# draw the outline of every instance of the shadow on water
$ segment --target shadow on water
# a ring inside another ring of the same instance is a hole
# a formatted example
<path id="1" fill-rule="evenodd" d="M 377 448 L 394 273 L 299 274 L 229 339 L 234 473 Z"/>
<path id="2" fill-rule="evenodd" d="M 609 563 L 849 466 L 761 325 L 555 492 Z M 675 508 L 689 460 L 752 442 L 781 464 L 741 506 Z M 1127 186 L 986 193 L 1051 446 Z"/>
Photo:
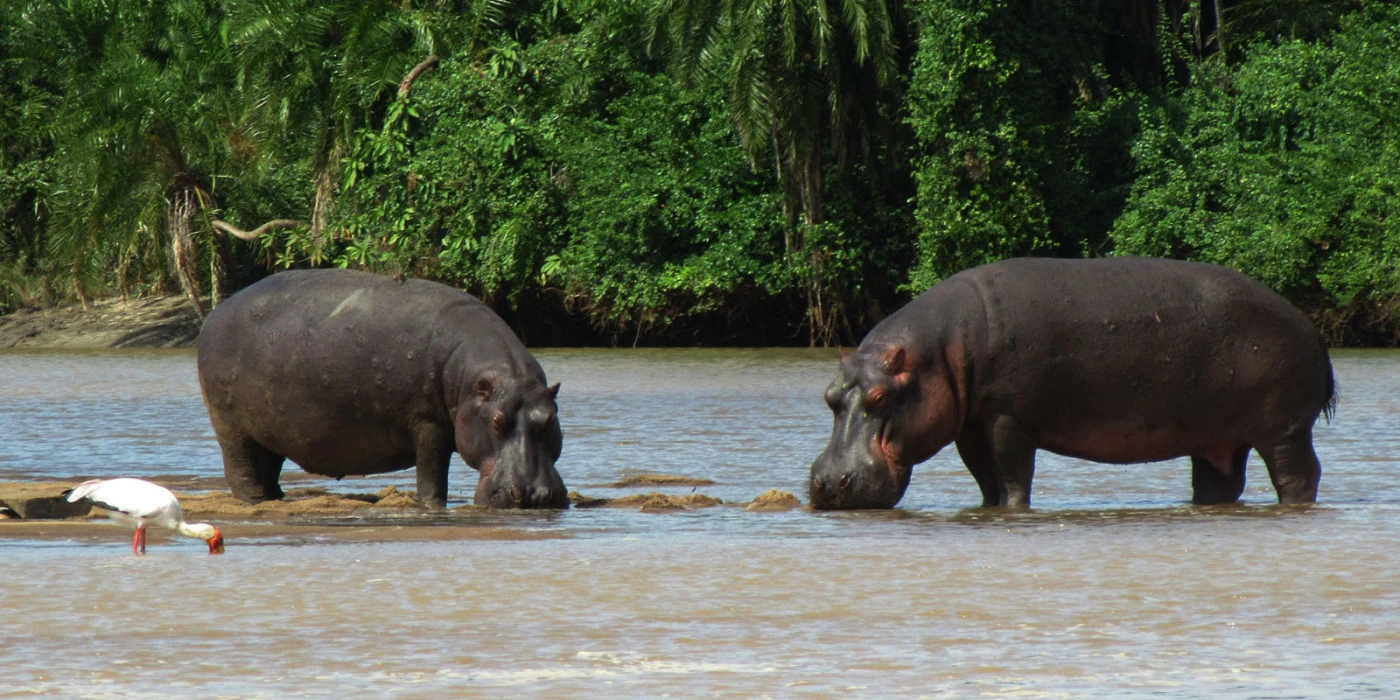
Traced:
<path id="1" fill-rule="evenodd" d="M 855 523 L 886 523 L 908 525 L 986 527 L 1004 528 L 1015 527 L 1073 526 L 1077 527 L 1201 523 L 1217 520 L 1238 521 L 1280 520 L 1322 516 L 1335 509 L 1324 505 L 1262 505 L 1248 504 L 1208 505 L 1183 504 L 1166 507 L 1119 507 L 1084 509 L 1015 509 L 978 507 L 949 511 L 928 511 L 897 509 L 884 511 L 851 511 L 818 513 L 820 517 Z"/>

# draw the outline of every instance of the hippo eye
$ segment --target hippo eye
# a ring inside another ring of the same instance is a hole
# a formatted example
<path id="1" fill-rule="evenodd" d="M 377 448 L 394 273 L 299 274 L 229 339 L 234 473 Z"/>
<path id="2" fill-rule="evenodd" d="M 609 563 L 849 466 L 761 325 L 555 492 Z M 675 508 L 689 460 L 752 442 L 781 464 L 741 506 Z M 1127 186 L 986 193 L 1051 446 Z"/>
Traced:
<path id="1" fill-rule="evenodd" d="M 499 411 L 492 414 L 490 421 L 491 428 L 495 433 L 503 435 L 507 432 L 508 422 L 506 415 Z"/>
<path id="2" fill-rule="evenodd" d="M 883 388 L 877 387 L 867 393 L 864 400 L 864 407 L 867 412 L 874 413 L 879 413 L 883 411 L 888 402 L 888 394 Z"/>

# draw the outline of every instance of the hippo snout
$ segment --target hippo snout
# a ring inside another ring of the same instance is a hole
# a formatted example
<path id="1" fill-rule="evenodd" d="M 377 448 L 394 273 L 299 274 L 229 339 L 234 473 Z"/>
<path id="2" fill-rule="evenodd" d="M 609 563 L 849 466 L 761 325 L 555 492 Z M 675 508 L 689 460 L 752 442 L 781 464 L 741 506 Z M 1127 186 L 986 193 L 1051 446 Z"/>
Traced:
<path id="1" fill-rule="evenodd" d="M 813 476 L 809 488 L 809 499 L 814 508 L 825 510 L 841 508 L 841 492 L 849 488 L 850 475 L 848 474 L 833 478 L 824 478 L 820 476 Z"/>
<path id="2" fill-rule="evenodd" d="M 872 509 L 888 509 L 893 507 L 903 494 L 903 488 L 892 479 L 888 468 L 875 463 L 861 463 L 851 466 L 839 465 L 833 462 L 820 460 L 813 466 L 811 480 L 809 484 L 809 499 L 813 507 L 820 510 Z"/>
<path id="3" fill-rule="evenodd" d="M 555 478 L 554 483 L 539 483 L 527 486 L 519 484 L 495 486 L 487 491 L 485 503 L 481 503 L 482 499 L 478 496 L 478 503 L 501 509 L 560 509 L 567 508 L 569 504 L 567 492 L 561 480 Z"/>
<path id="4" fill-rule="evenodd" d="M 569 504 L 567 494 L 562 485 L 558 488 L 548 487 L 538 487 L 534 489 L 522 499 L 520 507 L 525 508 L 560 509 L 567 508 Z"/>

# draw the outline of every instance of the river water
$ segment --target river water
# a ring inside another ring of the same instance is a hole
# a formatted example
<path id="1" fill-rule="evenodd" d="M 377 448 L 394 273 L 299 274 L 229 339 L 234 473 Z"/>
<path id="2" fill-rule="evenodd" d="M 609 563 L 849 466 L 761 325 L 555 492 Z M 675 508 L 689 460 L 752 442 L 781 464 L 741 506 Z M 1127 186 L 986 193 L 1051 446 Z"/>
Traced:
<path id="1" fill-rule="evenodd" d="M 1317 507 L 1279 508 L 1256 454 L 1241 506 L 1192 508 L 1187 461 L 1133 466 L 1096 465 L 1040 453 L 1031 512 L 978 509 L 980 493 L 951 448 L 919 467 L 901 507 L 889 513 L 748 512 L 732 506 L 662 514 L 616 509 L 576 509 L 560 513 L 457 513 L 450 516 L 322 523 L 380 536 L 296 536 L 283 527 L 230 539 L 226 556 L 210 558 L 198 541 L 153 538 L 149 556 L 131 557 L 128 531 L 113 524 L 110 539 L 0 537 L 0 697 L 387 697 L 612 696 L 1151 698 L 1389 698 L 1400 688 L 1400 353 L 1336 352 L 1333 359 L 1343 398 L 1336 419 L 1315 431 L 1324 471 Z M 545 350 L 537 353 L 551 380 L 560 381 L 565 446 L 559 469 L 569 487 L 591 496 L 622 495 L 605 484 L 629 474 L 676 474 L 716 480 L 697 490 L 738 504 L 774 487 L 805 497 L 806 472 L 832 427 L 820 394 L 837 369 L 835 352 L 781 350 Z M 123 475 L 216 477 L 223 473 L 189 352 L 0 353 L 0 482 Z M 380 477 L 317 482 L 338 490 L 413 489 L 412 471 Z M 450 487 L 457 502 L 470 500 L 475 474 L 457 462 Z M 487 536 L 433 537 L 463 524 Z"/>

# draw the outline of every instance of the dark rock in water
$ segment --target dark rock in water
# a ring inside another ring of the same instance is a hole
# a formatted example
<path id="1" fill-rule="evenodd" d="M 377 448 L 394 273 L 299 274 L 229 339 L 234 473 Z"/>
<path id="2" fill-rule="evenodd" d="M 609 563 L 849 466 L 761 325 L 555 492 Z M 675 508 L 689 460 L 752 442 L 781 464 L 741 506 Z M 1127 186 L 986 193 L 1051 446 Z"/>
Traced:
<path id="1" fill-rule="evenodd" d="M 85 516 L 91 511 L 91 505 L 87 503 L 69 503 L 63 495 L 64 491 L 72 488 L 75 484 L 63 482 L 37 482 L 35 483 L 10 483 L 0 484 L 0 505 L 15 513 L 18 518 L 27 520 L 48 519 L 61 519 Z"/>

